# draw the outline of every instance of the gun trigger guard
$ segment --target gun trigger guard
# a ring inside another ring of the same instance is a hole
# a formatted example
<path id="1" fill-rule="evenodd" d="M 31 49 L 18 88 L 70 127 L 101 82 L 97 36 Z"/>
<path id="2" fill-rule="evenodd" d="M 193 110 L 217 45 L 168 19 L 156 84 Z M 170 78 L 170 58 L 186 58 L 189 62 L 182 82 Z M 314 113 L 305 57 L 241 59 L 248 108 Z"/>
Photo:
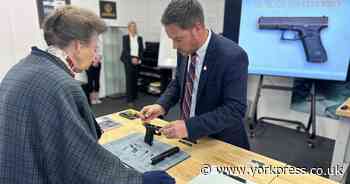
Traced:
<path id="1" fill-rule="evenodd" d="M 162 133 L 158 131 L 160 130 L 156 130 L 154 134 L 160 136 L 161 134 Z"/>
<path id="2" fill-rule="evenodd" d="M 297 32 L 295 35 L 294 33 L 294 38 L 286 38 L 285 35 L 286 31 L 283 31 L 281 36 L 281 40 L 288 41 L 292 41 L 301 40 L 301 38 L 302 37 L 298 36 Z"/>
<path id="3" fill-rule="evenodd" d="M 154 125 L 155 129 L 155 135 L 156 135 L 160 136 L 161 134 L 160 130 L 162 127 Z"/>

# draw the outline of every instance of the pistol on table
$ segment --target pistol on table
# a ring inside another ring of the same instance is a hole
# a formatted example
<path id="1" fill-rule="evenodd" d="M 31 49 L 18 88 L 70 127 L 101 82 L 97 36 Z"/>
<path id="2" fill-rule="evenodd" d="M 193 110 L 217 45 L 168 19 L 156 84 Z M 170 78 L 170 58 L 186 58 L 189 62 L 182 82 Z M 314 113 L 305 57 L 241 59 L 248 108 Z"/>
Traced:
<path id="1" fill-rule="evenodd" d="M 151 146 L 153 145 L 154 134 L 155 135 L 159 135 L 157 136 L 161 135 L 160 131 L 158 131 L 162 128 L 159 126 L 154 125 L 147 123 L 143 123 L 143 125 L 146 129 L 146 133 L 144 138 L 144 142 Z"/>

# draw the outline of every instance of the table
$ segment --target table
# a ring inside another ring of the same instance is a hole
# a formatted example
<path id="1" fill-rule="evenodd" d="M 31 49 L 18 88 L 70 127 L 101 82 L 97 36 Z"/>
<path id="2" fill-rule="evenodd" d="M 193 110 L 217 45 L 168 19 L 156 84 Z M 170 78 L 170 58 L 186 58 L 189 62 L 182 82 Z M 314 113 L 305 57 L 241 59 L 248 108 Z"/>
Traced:
<path id="1" fill-rule="evenodd" d="M 200 174 L 201 168 L 208 165 L 215 166 L 230 166 L 238 169 L 242 169 L 246 168 L 246 173 L 236 174 L 243 178 L 259 184 L 265 184 L 276 183 L 276 181 L 282 180 L 286 182 L 286 184 L 289 182 L 292 184 L 297 183 L 307 183 L 304 181 L 310 181 L 310 183 L 330 184 L 337 183 L 316 175 L 306 174 L 301 176 L 297 176 L 286 174 L 281 174 L 270 172 L 272 173 L 256 173 L 253 176 L 251 168 L 256 168 L 253 162 L 257 161 L 264 164 L 264 167 L 271 167 L 275 168 L 280 167 L 292 167 L 284 163 L 264 156 L 223 142 L 221 141 L 209 138 L 205 138 L 198 140 L 198 144 L 191 146 L 186 145 L 179 142 L 175 139 L 167 139 L 163 136 L 155 136 L 156 139 L 162 142 L 180 147 L 180 149 L 192 156 L 179 164 L 166 171 L 175 178 L 178 184 L 185 184 L 195 177 Z M 121 123 L 121 127 L 109 130 L 104 133 L 99 141 L 100 144 L 104 144 L 123 137 L 130 134 L 140 132 L 145 134 L 145 129 L 139 119 L 133 120 L 129 120 L 119 116 L 118 113 L 110 115 L 113 119 Z M 156 125 L 163 126 L 169 123 L 159 119 L 154 119 L 151 123 Z M 301 181 L 299 182 L 292 181 L 295 179 Z"/>

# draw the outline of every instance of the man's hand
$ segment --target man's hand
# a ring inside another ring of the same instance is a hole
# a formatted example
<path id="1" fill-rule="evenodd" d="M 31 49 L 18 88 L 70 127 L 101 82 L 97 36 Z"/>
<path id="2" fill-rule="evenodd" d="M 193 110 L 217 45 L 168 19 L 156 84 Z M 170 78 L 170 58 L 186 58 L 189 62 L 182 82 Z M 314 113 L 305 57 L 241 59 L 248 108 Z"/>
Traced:
<path id="1" fill-rule="evenodd" d="M 138 118 L 139 116 L 141 120 L 147 122 L 152 120 L 160 116 L 165 114 L 165 110 L 164 109 L 161 105 L 157 104 L 152 104 L 154 105 L 149 105 L 142 108 L 142 109 L 139 114 L 138 112 Z"/>
<path id="2" fill-rule="evenodd" d="M 185 121 L 181 120 L 175 120 L 177 121 L 169 122 L 171 123 L 167 125 L 160 129 L 160 132 L 168 138 L 172 139 L 173 138 L 181 139 L 182 138 L 188 137 L 188 132 L 186 126 Z"/>

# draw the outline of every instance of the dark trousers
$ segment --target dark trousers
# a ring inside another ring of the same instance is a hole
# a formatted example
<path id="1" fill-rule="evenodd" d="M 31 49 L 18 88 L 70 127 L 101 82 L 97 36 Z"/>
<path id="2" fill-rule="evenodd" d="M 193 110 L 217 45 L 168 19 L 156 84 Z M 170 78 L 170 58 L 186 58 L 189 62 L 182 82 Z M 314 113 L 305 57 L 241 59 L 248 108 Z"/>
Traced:
<path id="1" fill-rule="evenodd" d="M 137 85 L 138 75 L 138 66 L 136 65 L 131 64 L 131 62 L 129 63 L 124 63 L 125 68 L 126 84 L 126 88 L 127 102 L 129 103 L 134 101 L 137 97 L 138 89 Z"/>
<path id="2" fill-rule="evenodd" d="M 98 66 L 95 66 L 91 65 L 87 71 L 86 70 L 88 81 L 88 85 L 89 93 L 94 92 L 92 91 L 98 92 L 100 87 L 100 81 L 99 83 L 100 77 L 101 64 L 98 64 Z"/>

